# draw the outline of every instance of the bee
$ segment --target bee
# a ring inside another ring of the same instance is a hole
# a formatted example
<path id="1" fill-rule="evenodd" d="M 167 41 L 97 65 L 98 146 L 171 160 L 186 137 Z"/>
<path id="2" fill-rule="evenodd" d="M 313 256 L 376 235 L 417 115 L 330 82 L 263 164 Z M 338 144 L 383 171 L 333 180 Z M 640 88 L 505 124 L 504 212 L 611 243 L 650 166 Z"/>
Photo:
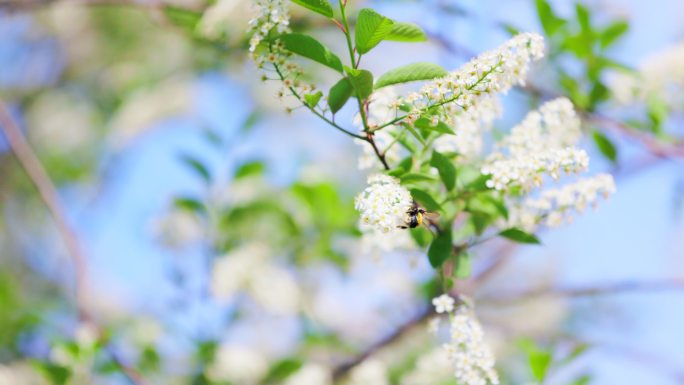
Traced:
<path id="1" fill-rule="evenodd" d="M 396 226 L 402 229 L 415 228 L 422 225 L 429 226 L 435 220 L 439 217 L 439 214 L 434 212 L 429 212 L 421 207 L 414 201 L 412 205 L 406 213 L 407 215 L 406 221 L 404 225 Z"/>

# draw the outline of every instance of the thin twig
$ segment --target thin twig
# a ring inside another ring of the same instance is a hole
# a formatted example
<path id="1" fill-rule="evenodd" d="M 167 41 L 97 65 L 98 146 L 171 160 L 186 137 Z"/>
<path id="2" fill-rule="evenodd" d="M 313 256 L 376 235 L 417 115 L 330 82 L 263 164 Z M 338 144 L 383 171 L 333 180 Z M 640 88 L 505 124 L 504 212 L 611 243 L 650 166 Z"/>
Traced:
<path id="1" fill-rule="evenodd" d="M 75 274 L 75 282 L 74 291 L 79 318 L 83 322 L 88 322 L 97 328 L 100 339 L 102 339 L 103 332 L 88 310 L 85 298 L 88 280 L 87 273 L 87 259 L 76 233 L 69 223 L 59 200 L 59 196 L 55 187 L 40 161 L 27 142 L 4 102 L 0 99 L 0 128 L 4 134 L 14 155 L 38 191 L 39 195 L 50 213 L 63 239 L 74 266 Z M 144 385 L 145 382 L 137 371 L 124 363 L 112 349 L 106 349 L 115 363 L 121 367 L 122 371 L 131 382 L 136 385 Z"/>

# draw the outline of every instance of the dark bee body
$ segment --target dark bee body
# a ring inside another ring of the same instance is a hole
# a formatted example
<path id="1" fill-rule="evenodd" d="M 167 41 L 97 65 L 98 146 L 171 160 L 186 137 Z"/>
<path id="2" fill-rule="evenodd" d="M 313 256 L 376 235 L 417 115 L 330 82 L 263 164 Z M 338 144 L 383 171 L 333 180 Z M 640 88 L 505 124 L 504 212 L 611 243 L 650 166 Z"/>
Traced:
<path id="1" fill-rule="evenodd" d="M 406 224 L 398 227 L 404 229 L 412 228 L 416 228 L 424 224 L 427 216 L 436 216 L 436 213 L 430 213 L 420 207 L 414 202 L 410 209 L 406 213 L 407 215 Z"/>

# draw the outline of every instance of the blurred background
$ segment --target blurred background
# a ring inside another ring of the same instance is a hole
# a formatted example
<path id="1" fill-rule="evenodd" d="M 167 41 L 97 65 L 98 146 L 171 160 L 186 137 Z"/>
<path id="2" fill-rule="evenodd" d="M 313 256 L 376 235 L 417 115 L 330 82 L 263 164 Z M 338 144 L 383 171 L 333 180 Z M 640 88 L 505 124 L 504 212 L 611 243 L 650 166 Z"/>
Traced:
<path id="1" fill-rule="evenodd" d="M 366 175 L 356 167 L 361 148 L 303 111 L 286 112 L 275 96 L 277 85 L 262 81 L 246 50 L 251 1 L 0 0 L 0 214 L 0 385 L 49 384 L 307 384 L 295 378 L 305 370 L 335 377 L 335 383 L 374 385 L 455 385 L 448 368 L 430 356 L 439 345 L 421 326 L 435 288 L 433 272 L 420 249 L 386 252 L 368 247 L 361 240 L 352 198 L 363 188 Z M 505 384 L 536 383 L 538 362 L 551 362 L 545 384 L 684 384 L 684 296 L 681 291 L 684 274 L 684 55 L 683 2 L 673 0 L 532 1 L 356 0 L 351 7 L 371 7 L 392 18 L 419 24 L 431 37 L 428 43 L 405 46 L 385 41 L 363 63 L 377 73 L 416 61 L 433 61 L 453 70 L 483 50 L 498 46 L 517 30 L 544 33 L 550 51 L 526 86 L 504 96 L 505 113 L 494 128 L 504 133 L 542 100 L 561 94 L 570 97 L 582 114 L 593 170 L 614 173 L 619 192 L 597 210 L 589 210 L 572 224 L 540 234 L 543 246 L 521 246 L 497 240 L 473 250 L 474 277 L 461 286 L 474 299 Z M 314 34 L 335 51 L 344 52 L 344 42 L 334 25 L 291 4 L 293 28 Z M 41 176 L 41 165 L 52 184 L 37 190 L 9 144 L 8 131 L 25 138 L 36 159 L 33 172 Z M 62 218 L 55 220 L 44 200 L 61 205 Z M 337 118 L 351 127 L 352 111 L 344 109 Z M 324 84 L 335 82 L 325 72 L 310 75 Z M 332 383 L 325 378 L 310 384 Z"/>

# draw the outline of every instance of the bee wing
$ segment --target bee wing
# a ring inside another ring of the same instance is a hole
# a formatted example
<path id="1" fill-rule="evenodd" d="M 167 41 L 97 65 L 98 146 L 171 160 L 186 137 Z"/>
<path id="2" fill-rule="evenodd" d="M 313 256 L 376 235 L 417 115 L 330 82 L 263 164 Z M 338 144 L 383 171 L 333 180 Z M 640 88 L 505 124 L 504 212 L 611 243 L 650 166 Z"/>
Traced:
<path id="1" fill-rule="evenodd" d="M 433 212 L 427 212 L 423 214 L 426 219 L 430 221 L 435 221 L 439 219 L 440 215 L 439 213 Z"/>

